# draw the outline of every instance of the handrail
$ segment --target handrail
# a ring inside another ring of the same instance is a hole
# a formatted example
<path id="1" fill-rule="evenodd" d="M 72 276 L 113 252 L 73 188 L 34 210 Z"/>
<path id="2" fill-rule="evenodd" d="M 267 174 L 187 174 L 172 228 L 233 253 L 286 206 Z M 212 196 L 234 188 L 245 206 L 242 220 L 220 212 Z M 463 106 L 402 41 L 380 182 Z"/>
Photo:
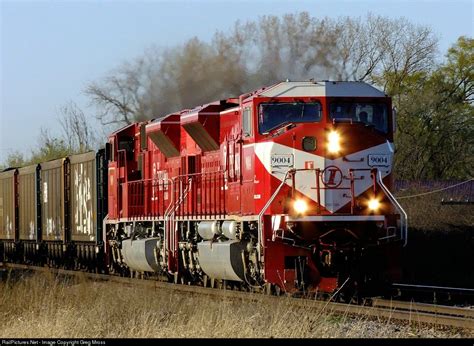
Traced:
<path id="1" fill-rule="evenodd" d="M 285 184 L 289 174 L 294 172 L 296 170 L 292 169 L 291 169 L 286 172 L 286 173 L 281 183 L 267 202 L 260 212 L 258 218 L 258 240 L 257 238 L 258 244 L 257 250 L 258 256 L 259 261 L 261 257 L 261 249 L 262 231 L 263 233 L 262 226 L 262 219 L 263 215 L 270 205 L 274 200 L 283 186 Z"/>
<path id="2" fill-rule="evenodd" d="M 175 177 L 173 177 L 173 179 L 177 179 L 183 177 L 192 177 L 202 175 L 209 175 L 221 173 L 224 173 L 228 170 L 215 170 L 217 171 L 205 172 L 201 172 L 186 174 L 182 174 Z"/>
<path id="3" fill-rule="evenodd" d="M 182 193 L 186 188 L 188 195 L 191 191 L 189 185 L 191 182 L 193 188 L 202 186 L 207 187 L 206 196 L 216 201 L 216 205 L 213 204 L 211 214 L 225 214 L 225 198 L 222 187 L 225 186 L 225 171 L 221 170 L 216 171 L 185 174 L 170 178 L 151 178 L 128 181 L 121 184 L 127 186 L 133 192 L 139 195 L 144 193 L 140 188 L 147 190 L 151 186 L 152 195 L 156 198 L 162 198 L 154 192 L 156 188 L 163 186 L 167 190 L 171 184 L 171 199 L 169 204 L 165 202 L 163 208 L 158 213 L 164 217 L 173 212 L 172 207 L 176 208 L 176 202 L 180 207 L 185 201 L 181 200 L 187 196 L 176 196 L 178 186 L 174 184 L 183 184 Z M 144 212 L 143 208 L 146 203 L 142 200 L 138 201 L 132 201 L 131 204 L 134 208 L 134 212 L 140 215 Z M 194 213 L 198 215 L 207 211 L 195 209 Z M 156 213 L 152 211 L 153 216 Z M 197 208 L 197 204 L 193 207 Z"/>
<path id="4" fill-rule="evenodd" d="M 282 181 L 278 187 L 261 210 L 258 216 L 258 243 L 259 245 L 257 249 L 259 260 L 261 257 L 262 236 L 263 230 L 263 223 L 262 219 L 263 215 L 268 208 L 273 202 L 283 186 L 286 182 L 290 174 L 294 174 L 300 171 L 317 171 L 317 169 L 291 169 L 286 172 L 284 177 Z M 404 240 L 404 248 L 407 244 L 408 234 L 408 217 L 405 211 L 382 181 L 381 171 L 378 171 L 378 174 L 374 176 L 377 182 L 387 196 L 395 206 L 401 216 L 401 239 Z M 354 169 L 350 172 L 357 171 L 367 171 L 370 169 Z M 353 182 L 351 178 L 351 185 Z"/>
<path id="5" fill-rule="evenodd" d="M 185 199 L 191 187 L 192 178 L 188 178 L 188 185 L 183 192 L 177 201 L 173 203 L 170 203 L 171 208 L 167 208 L 167 212 L 165 215 L 165 235 L 167 232 L 166 227 L 173 226 L 174 220 L 174 216 L 177 210 L 181 204 Z M 170 249 L 174 255 L 174 253 L 177 250 L 175 245 L 176 241 L 174 231 L 174 226 L 171 233 L 170 230 Z M 174 181 L 179 177 L 173 177 L 172 180 L 172 185 L 174 185 Z M 166 247 L 166 240 L 165 245 Z"/>
<path id="6" fill-rule="evenodd" d="M 167 234 L 168 230 L 167 229 L 167 215 L 173 203 L 174 197 L 174 185 L 172 179 L 168 178 L 167 179 L 163 179 L 167 181 L 171 187 L 170 192 L 171 198 L 170 203 L 166 209 L 164 213 L 164 235 L 163 240 L 164 252 L 165 256 L 164 260 L 168 265 L 168 271 L 169 269 L 169 255 L 167 251 L 167 243 L 168 239 Z"/>
<path id="7" fill-rule="evenodd" d="M 382 178 L 381 171 L 378 171 L 376 177 L 377 175 L 377 181 L 379 185 L 387 196 L 392 202 L 396 207 L 400 213 L 401 217 L 401 218 L 402 240 L 404 240 L 404 244 L 403 247 L 407 246 L 408 228 L 408 224 L 407 220 L 408 218 L 407 214 L 399 203 L 391 193 L 385 185 L 382 180 Z"/>
<path id="8" fill-rule="evenodd" d="M 172 179 L 168 178 L 162 180 L 166 180 L 169 184 L 170 188 L 171 186 L 170 192 L 171 200 L 164 213 L 164 218 L 166 222 L 166 217 L 168 213 L 168 212 L 171 208 L 173 203 L 174 203 L 174 185 Z"/>
<path id="9" fill-rule="evenodd" d="M 192 178 L 189 178 L 187 182 L 188 183 L 186 188 L 184 189 L 182 194 L 181 195 L 173 208 L 173 210 L 168 214 L 171 215 L 175 215 L 177 208 L 182 204 L 184 200 L 187 196 L 191 188 L 192 182 Z"/>
<path id="10" fill-rule="evenodd" d="M 151 178 L 134 180 L 125 182 L 127 184 L 141 182 L 147 182 L 151 181 L 153 182 L 159 180 L 167 181 L 171 182 L 172 179 L 177 180 L 178 178 L 189 177 L 193 177 L 203 175 L 214 175 L 222 173 L 223 174 L 227 171 L 225 170 L 218 170 L 216 171 L 206 172 L 202 172 L 187 174 L 183 174 L 170 178 L 166 178 L 162 179 L 160 178 Z"/>

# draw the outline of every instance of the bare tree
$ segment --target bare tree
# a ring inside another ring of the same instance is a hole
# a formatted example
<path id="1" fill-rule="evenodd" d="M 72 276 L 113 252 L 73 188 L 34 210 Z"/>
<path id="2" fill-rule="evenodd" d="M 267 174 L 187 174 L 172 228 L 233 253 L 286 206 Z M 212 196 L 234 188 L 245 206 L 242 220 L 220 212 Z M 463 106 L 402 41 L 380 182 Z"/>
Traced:
<path id="1" fill-rule="evenodd" d="M 384 17 L 369 15 L 364 18 L 317 19 L 304 12 L 296 14 L 287 14 L 282 17 L 264 16 L 255 21 L 237 22 L 229 32 L 217 32 L 210 43 L 193 38 L 181 45 L 166 50 L 149 50 L 131 63 L 125 63 L 102 80 L 88 85 L 85 91 L 98 111 L 98 117 L 103 124 L 116 126 L 128 124 L 138 120 L 159 117 L 179 109 L 193 107 L 216 99 L 232 96 L 286 79 L 301 80 L 315 79 L 366 80 L 376 84 L 393 94 L 397 94 L 405 78 L 414 72 L 429 69 L 432 64 L 437 45 L 437 39 L 429 28 L 412 24 L 404 19 L 395 20 Z"/>
<path id="2" fill-rule="evenodd" d="M 89 124 L 83 111 L 72 101 L 70 101 L 59 108 L 59 114 L 60 112 L 59 120 L 63 133 L 65 141 L 69 149 L 75 152 L 85 152 L 93 148 L 96 140 L 95 132 Z M 49 136 L 42 136 L 47 139 Z"/>
<path id="3" fill-rule="evenodd" d="M 352 18 L 345 18 L 334 24 L 337 31 L 334 44 L 338 48 L 335 53 L 335 63 L 336 79 L 341 80 L 365 80 L 375 72 L 379 66 L 384 54 L 384 52 L 379 43 L 381 34 L 380 26 L 381 18 L 369 15 L 364 22 L 361 18 L 354 19 Z"/>
<path id="4" fill-rule="evenodd" d="M 414 25 L 404 18 L 394 20 L 378 17 L 377 29 L 379 32 L 379 48 L 383 53 L 380 72 L 375 79 L 383 83 L 384 89 L 393 95 L 399 94 L 401 88 L 404 80 L 409 76 L 417 72 L 428 71 L 434 68 L 434 58 L 437 51 L 438 39 L 428 27 Z M 389 73 L 391 78 L 387 78 Z"/>
<path id="5" fill-rule="evenodd" d="M 131 63 L 125 63 L 108 74 L 103 81 L 90 83 L 85 90 L 85 94 L 89 96 L 92 102 L 97 108 L 99 112 L 97 117 L 103 125 L 111 125 L 115 127 L 132 123 L 140 118 L 144 119 L 151 116 L 150 109 L 144 102 L 144 97 L 149 91 L 154 76 L 151 72 L 155 63 L 154 61 L 147 60 L 148 55 L 143 55 Z"/>

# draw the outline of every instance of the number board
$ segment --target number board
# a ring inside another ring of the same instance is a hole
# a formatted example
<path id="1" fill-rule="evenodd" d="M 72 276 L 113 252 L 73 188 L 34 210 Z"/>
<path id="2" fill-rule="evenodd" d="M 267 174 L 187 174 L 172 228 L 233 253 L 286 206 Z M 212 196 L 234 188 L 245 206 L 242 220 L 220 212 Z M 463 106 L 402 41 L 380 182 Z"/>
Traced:
<path id="1" fill-rule="evenodd" d="M 381 154 L 371 154 L 369 155 L 368 156 L 368 165 L 372 167 L 377 166 L 382 166 L 386 167 L 391 165 L 390 164 L 389 155 Z"/>
<path id="2" fill-rule="evenodd" d="M 292 154 L 273 154 L 271 157 L 271 166 L 274 167 L 293 167 L 294 163 L 293 156 Z"/>

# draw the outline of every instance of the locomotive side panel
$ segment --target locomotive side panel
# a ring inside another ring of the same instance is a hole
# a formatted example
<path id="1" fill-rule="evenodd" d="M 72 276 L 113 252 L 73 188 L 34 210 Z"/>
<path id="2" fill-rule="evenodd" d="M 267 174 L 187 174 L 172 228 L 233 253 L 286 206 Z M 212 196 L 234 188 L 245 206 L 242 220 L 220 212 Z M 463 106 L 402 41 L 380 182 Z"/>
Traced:
<path id="1" fill-rule="evenodd" d="M 142 176 L 142 162 L 140 148 L 140 123 L 136 123 L 119 130 L 108 139 L 113 147 L 113 159 L 109 164 L 109 173 L 111 168 L 115 168 L 114 177 L 114 182 L 109 181 L 109 193 L 115 193 L 110 188 L 115 188 L 116 198 L 116 218 L 123 218 L 134 217 L 143 212 L 144 204 L 143 198 L 142 185 L 128 183 L 141 180 Z M 111 186 L 112 184 L 116 187 Z"/>
<path id="2" fill-rule="evenodd" d="M 260 199 L 262 196 L 255 192 L 257 187 L 255 186 L 259 184 L 258 180 L 255 180 L 255 173 L 254 148 L 253 144 L 248 144 L 243 146 L 242 151 L 242 194 L 241 207 L 243 215 L 252 215 L 256 214 L 255 205 L 255 200 Z"/>
<path id="3" fill-rule="evenodd" d="M 157 217 L 164 216 L 165 211 L 169 204 L 170 198 L 170 188 L 168 180 L 170 176 L 166 159 L 163 153 L 157 148 L 153 142 L 148 143 L 148 150 L 145 154 L 145 167 L 144 171 L 147 196 L 145 200 L 146 208 L 146 215 Z"/>
<path id="4" fill-rule="evenodd" d="M 213 216 L 224 215 L 226 202 L 225 204 L 224 172 L 220 171 L 220 152 L 218 151 L 206 152 L 202 157 L 202 178 L 198 175 L 197 181 L 199 185 L 199 189 L 198 194 L 193 198 L 198 198 L 200 202 L 204 205 L 204 214 Z M 201 170 L 195 173 L 200 174 Z"/>
<path id="5" fill-rule="evenodd" d="M 224 184 L 223 189 L 225 193 L 225 200 L 226 210 L 228 214 L 237 215 L 241 215 L 241 155 L 242 151 L 241 148 L 242 144 L 240 140 L 240 127 L 239 123 L 240 117 L 240 111 L 236 107 L 221 113 L 220 143 L 220 153 L 219 157 L 221 169 L 224 173 Z"/>
<path id="6" fill-rule="evenodd" d="M 118 218 L 118 180 L 117 173 L 118 169 L 115 162 L 110 162 L 108 169 L 107 181 L 108 187 L 108 219 L 114 220 Z"/>
<path id="7" fill-rule="evenodd" d="M 260 182 L 256 179 L 255 162 L 255 116 L 253 100 L 248 102 L 243 104 L 239 117 L 238 124 L 241 129 L 242 155 L 241 161 L 242 179 L 242 201 L 241 206 L 243 215 L 256 215 L 256 202 L 262 198 L 259 188 Z"/>
<path id="8" fill-rule="evenodd" d="M 153 217 L 163 217 L 168 207 L 171 200 L 171 186 L 170 179 L 174 176 L 172 170 L 172 166 L 180 165 L 180 152 L 181 130 L 179 119 L 180 114 L 170 114 L 152 121 L 145 125 L 145 130 L 140 134 L 146 138 L 141 137 L 141 141 L 146 143 L 146 148 L 142 148 L 143 152 L 144 162 L 143 175 L 145 187 L 145 215 Z"/>
<path id="9" fill-rule="evenodd" d="M 181 156 L 179 160 L 175 160 L 171 163 L 173 167 L 170 178 L 175 179 L 173 183 L 173 196 L 170 202 L 175 203 L 183 197 L 182 203 L 177 203 L 177 214 L 190 215 L 194 213 L 199 214 L 204 214 L 206 210 L 206 204 L 205 185 L 204 180 L 200 174 L 203 170 L 206 160 L 202 158 L 202 150 L 190 134 L 189 134 L 182 125 L 180 128 L 180 152 Z M 179 162 L 179 170 L 176 164 Z M 191 187 L 189 185 L 191 178 Z"/>

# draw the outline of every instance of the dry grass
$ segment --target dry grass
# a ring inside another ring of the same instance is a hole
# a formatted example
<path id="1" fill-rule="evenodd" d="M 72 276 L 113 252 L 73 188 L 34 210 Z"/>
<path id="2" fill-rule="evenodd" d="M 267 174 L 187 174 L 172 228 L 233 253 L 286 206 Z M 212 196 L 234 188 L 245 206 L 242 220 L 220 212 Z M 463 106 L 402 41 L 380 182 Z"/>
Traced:
<path id="1" fill-rule="evenodd" d="M 403 249 L 402 264 L 404 275 L 403 281 L 409 283 L 458 287 L 474 287 L 474 205 L 442 205 L 441 200 L 446 195 L 442 192 L 418 197 L 399 200 L 408 215 L 408 246 Z M 409 195 L 426 192 L 426 189 L 417 188 L 404 191 L 404 195 Z"/>
<path id="2" fill-rule="evenodd" d="M 432 195 L 424 196 L 403 200 L 399 200 L 402 206 L 408 214 L 408 219 L 409 227 L 415 229 L 429 231 L 439 231 L 448 232 L 452 230 L 472 230 L 474 223 L 474 214 L 472 205 L 441 205 L 441 194 L 434 194 Z M 413 190 L 413 194 L 419 192 L 419 190 Z"/>
<path id="3" fill-rule="evenodd" d="M 32 277 L 19 279 L 16 283 L 5 282 L 0 285 L 0 317 L 2 321 L 0 328 L 0 338 L 41 338 L 52 337 L 56 338 L 177 337 L 216 337 L 225 338 L 234 337 L 247 338 L 264 337 L 307 338 L 360 337 L 364 338 L 399 337 L 453 337 L 474 336 L 466 331 L 458 331 L 446 329 L 420 328 L 383 321 L 375 321 L 368 318 L 326 314 L 311 306 L 311 301 L 306 308 L 293 307 L 284 297 L 279 303 L 270 305 L 264 296 L 257 302 L 246 299 L 227 299 L 217 301 L 210 297 L 159 290 L 139 286 L 132 287 L 111 283 L 88 282 L 84 281 L 77 283 L 61 281 L 51 276 L 40 274 Z"/>

